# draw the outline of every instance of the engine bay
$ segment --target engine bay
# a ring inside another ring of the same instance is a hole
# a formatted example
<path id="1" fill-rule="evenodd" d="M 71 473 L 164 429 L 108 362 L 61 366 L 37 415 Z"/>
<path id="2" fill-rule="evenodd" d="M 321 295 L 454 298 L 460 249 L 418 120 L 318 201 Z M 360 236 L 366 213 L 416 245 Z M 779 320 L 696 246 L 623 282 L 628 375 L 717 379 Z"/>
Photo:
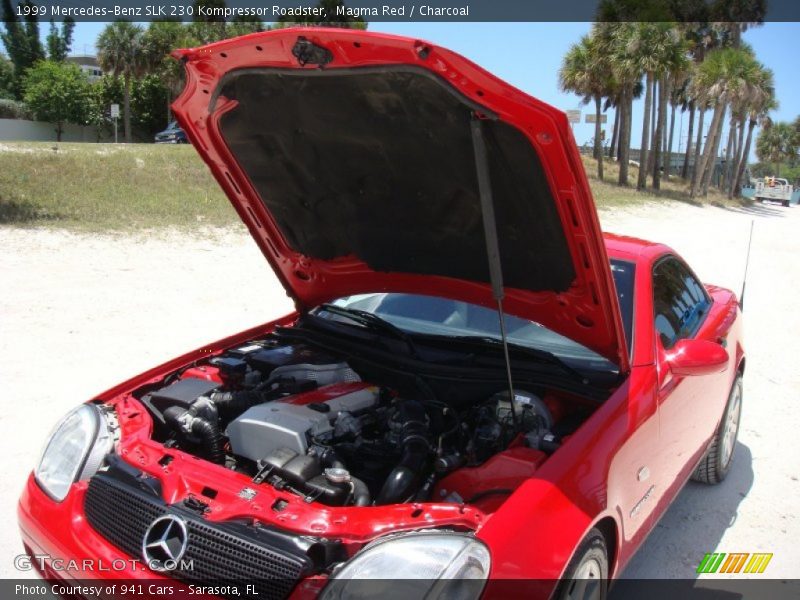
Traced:
<path id="1" fill-rule="evenodd" d="M 474 505 L 491 513 L 554 452 L 591 413 L 597 404 L 546 386 L 515 386 L 512 399 L 503 382 L 479 384 L 456 380 L 432 386 L 417 374 L 378 369 L 374 364 L 303 341 L 268 335 L 171 373 L 161 383 L 138 390 L 135 394 L 152 416 L 154 440 L 246 475 L 256 485 L 268 485 L 329 506 L 375 506 L 413 502 L 443 502 Z"/>

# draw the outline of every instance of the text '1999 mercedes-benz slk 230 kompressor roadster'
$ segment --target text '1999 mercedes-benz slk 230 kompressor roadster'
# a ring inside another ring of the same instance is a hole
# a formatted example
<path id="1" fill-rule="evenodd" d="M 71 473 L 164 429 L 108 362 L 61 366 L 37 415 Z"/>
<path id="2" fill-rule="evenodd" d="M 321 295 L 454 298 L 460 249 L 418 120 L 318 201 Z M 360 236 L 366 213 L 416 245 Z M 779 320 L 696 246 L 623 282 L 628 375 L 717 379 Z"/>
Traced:
<path id="1" fill-rule="evenodd" d="M 716 484 L 731 466 L 741 409 L 744 360 L 739 302 L 731 291 L 702 283 L 680 257 L 665 245 L 603 234 L 580 159 L 565 114 L 519 91 L 455 53 L 418 40 L 351 30 L 288 28 L 176 52 L 186 69 L 186 88 L 174 104 L 175 117 L 229 198 L 295 305 L 296 312 L 174 359 L 113 388 L 70 412 L 54 430 L 19 502 L 19 524 L 28 554 L 78 560 L 136 559 L 142 567 L 99 573 L 40 566 L 43 576 L 67 581 L 108 577 L 178 585 L 246 582 L 263 598 L 450 597 L 577 597 L 605 592 L 690 477 Z"/>

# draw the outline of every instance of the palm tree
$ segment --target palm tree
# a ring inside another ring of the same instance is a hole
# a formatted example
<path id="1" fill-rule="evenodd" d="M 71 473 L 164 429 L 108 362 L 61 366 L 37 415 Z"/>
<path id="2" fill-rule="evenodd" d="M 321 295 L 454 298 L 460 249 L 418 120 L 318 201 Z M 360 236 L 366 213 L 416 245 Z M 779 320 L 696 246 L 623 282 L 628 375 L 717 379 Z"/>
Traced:
<path id="1" fill-rule="evenodd" d="M 96 43 L 100 65 L 106 71 L 111 73 L 115 78 L 122 77 L 124 84 L 123 109 L 124 136 L 127 143 L 132 142 L 130 104 L 132 80 L 143 73 L 146 67 L 146 57 L 143 47 L 143 30 L 141 26 L 125 21 L 118 21 L 107 25 L 99 35 Z"/>
<path id="2" fill-rule="evenodd" d="M 689 100 L 689 128 L 682 172 L 682 178 L 688 179 L 690 159 L 693 155 L 692 183 L 695 180 L 700 160 L 700 152 L 702 145 L 705 113 L 709 106 L 709 99 L 705 91 L 696 85 L 696 71 L 710 51 L 723 46 L 725 41 L 725 28 L 719 23 L 704 21 L 702 22 L 688 22 L 684 24 L 685 36 L 689 45 L 689 51 L 693 61 L 693 67 L 688 74 L 689 78 L 687 89 Z M 696 141 L 693 145 L 693 129 L 696 113 L 699 113 Z"/>
<path id="3" fill-rule="evenodd" d="M 667 105 L 672 95 L 672 87 L 675 81 L 681 82 L 690 65 L 688 54 L 689 47 L 678 28 L 672 24 L 660 23 L 660 43 L 658 47 L 661 70 L 660 72 L 658 120 L 654 137 L 653 176 L 653 189 L 660 189 L 662 155 L 666 140 L 665 134 L 667 117 Z"/>
<path id="4" fill-rule="evenodd" d="M 584 104 L 594 99 L 595 107 L 595 116 L 594 157 L 597 161 L 598 179 L 603 180 L 602 122 L 602 98 L 607 95 L 611 86 L 608 64 L 597 40 L 589 36 L 583 36 L 579 43 L 572 45 L 563 60 L 559 75 L 559 85 L 563 91 L 572 92 L 583 97 Z"/>
<path id="5" fill-rule="evenodd" d="M 756 153 L 760 161 L 775 163 L 775 176 L 780 176 L 780 166 L 785 162 L 796 159 L 798 150 L 798 135 L 794 126 L 788 123 L 780 122 L 763 129 L 759 135 L 756 144 Z"/>
<path id="6" fill-rule="evenodd" d="M 719 146 L 721 129 L 729 103 L 742 87 L 746 86 L 748 77 L 753 77 L 755 73 L 754 66 L 758 65 L 751 52 L 745 49 L 724 48 L 712 51 L 698 68 L 696 85 L 698 89 L 703 90 L 704 97 L 712 99 L 714 111 L 700 164 L 696 165 L 697 175 L 693 180 L 690 196 L 694 197 L 701 193 L 706 194 L 714 168 L 715 158 Z"/>
<path id="7" fill-rule="evenodd" d="M 734 175 L 734 166 L 738 166 L 740 158 L 740 153 L 743 149 L 744 127 L 744 107 L 755 101 L 764 93 L 760 86 L 762 82 L 764 68 L 762 64 L 757 61 L 751 47 L 741 42 L 737 49 L 739 53 L 739 61 L 735 63 L 736 69 L 732 74 L 733 79 L 729 88 L 729 105 L 731 109 L 731 121 L 728 144 L 725 157 L 725 168 L 722 172 L 719 187 L 723 189 L 729 188 Z M 702 192 L 706 195 L 711 173 L 707 172 Z M 721 134 L 723 124 L 720 122 L 717 136 Z"/>
<path id="8" fill-rule="evenodd" d="M 693 128 L 694 128 L 696 105 L 694 98 L 690 96 L 687 99 L 686 107 L 689 111 L 688 126 L 686 148 L 685 148 L 683 165 L 681 172 L 681 177 L 685 180 L 688 176 L 689 159 L 692 148 Z"/>
<path id="9" fill-rule="evenodd" d="M 689 111 L 689 119 L 687 135 L 687 140 L 681 176 L 684 180 L 688 178 L 688 174 L 690 158 L 693 146 L 692 142 L 693 138 L 695 118 L 697 107 L 697 98 L 695 94 L 694 82 L 694 78 L 697 66 L 702 61 L 706 50 L 705 37 L 702 33 L 702 29 L 700 24 L 692 23 L 686 23 L 686 37 L 689 45 L 693 63 L 690 69 L 687 73 L 686 92 L 687 102 L 687 107 Z M 698 127 L 702 130 L 702 122 Z M 700 110 L 701 118 L 703 113 Z"/>
<path id="10" fill-rule="evenodd" d="M 768 115 L 773 110 L 777 109 L 777 102 L 775 98 L 774 80 L 772 70 L 762 67 L 760 81 L 758 85 L 759 91 L 750 102 L 747 108 L 746 115 L 748 119 L 748 131 L 738 159 L 737 166 L 728 194 L 729 199 L 739 195 L 743 176 L 750 152 L 752 137 L 755 126 L 769 127 L 771 123 Z"/>
<path id="11" fill-rule="evenodd" d="M 619 154 L 621 122 L 624 116 L 622 103 L 623 99 L 623 88 L 614 76 L 613 68 L 609 64 L 609 84 L 606 101 L 603 110 L 605 111 L 613 107 L 615 110 L 611 142 L 608 149 L 608 157 L 618 160 Z M 640 99 L 645 89 L 640 80 L 634 84 L 632 94 L 632 99 Z M 610 57 L 606 58 L 610 63 Z"/>
<path id="12" fill-rule="evenodd" d="M 646 188 L 648 157 L 651 127 L 651 114 L 653 107 L 653 96 L 656 73 L 661 71 L 660 27 L 662 23 L 638 23 L 628 41 L 627 51 L 629 56 L 628 60 L 633 62 L 638 70 L 645 74 L 646 79 L 645 88 L 644 111 L 639 161 L 639 170 L 637 184 L 637 189 L 642 190 Z"/>
<path id="13" fill-rule="evenodd" d="M 731 103 L 731 116 L 725 160 L 724 178 L 720 186 L 731 191 L 743 146 L 748 110 L 759 90 L 754 84 L 743 87 Z"/>
<path id="14" fill-rule="evenodd" d="M 614 85 L 609 90 L 610 93 L 605 105 L 604 110 L 607 110 L 612 107 L 614 108 L 614 118 L 612 128 L 612 134 L 607 155 L 609 159 L 616 159 L 618 155 L 617 143 L 618 143 L 620 120 L 619 91 L 618 86 Z"/>
<path id="15" fill-rule="evenodd" d="M 725 167 L 721 174 L 720 188 L 731 190 L 743 145 L 746 116 L 749 104 L 757 101 L 759 95 L 763 93 L 760 87 L 763 68 L 761 64 L 756 61 L 751 48 L 747 45 L 742 45 L 739 40 L 738 45 L 744 51 L 750 53 L 752 60 L 745 61 L 742 65 L 743 69 L 738 75 L 738 80 L 730 91 L 729 102 L 731 113 L 727 147 L 725 154 Z M 739 25 L 735 24 L 733 28 L 738 30 Z"/>
<path id="16" fill-rule="evenodd" d="M 730 110 L 729 129 L 728 127 L 727 142 L 719 182 L 719 188 L 726 189 L 730 184 L 730 180 L 733 170 L 732 166 L 734 156 L 738 156 L 738 139 L 740 130 L 739 126 L 747 99 L 746 94 L 748 93 L 746 88 L 741 88 L 736 95 L 731 97 L 729 104 Z"/>
<path id="17" fill-rule="evenodd" d="M 736 103 L 734 111 L 738 118 L 738 134 L 737 151 L 731 159 L 732 167 L 728 184 L 728 197 L 732 198 L 739 193 L 743 173 L 748 159 L 754 127 L 758 124 L 769 125 L 769 112 L 777 107 L 775 99 L 774 79 L 772 71 L 759 64 L 757 72 L 748 83 L 746 94 L 741 94 Z M 744 132 L 746 124 L 748 129 L 746 140 Z"/>
<path id="18" fill-rule="evenodd" d="M 685 112 L 689 106 L 690 102 L 688 94 L 689 75 L 692 63 L 688 63 L 686 70 L 675 76 L 670 96 L 670 104 L 671 108 L 670 121 L 666 151 L 666 159 L 668 167 L 671 167 L 674 143 L 675 119 L 676 113 L 679 107 L 681 112 Z M 691 139 L 693 122 L 692 124 L 691 119 L 689 125 L 688 139 Z M 669 179 L 670 169 L 666 168 L 664 174 L 665 179 Z"/>
<path id="19" fill-rule="evenodd" d="M 619 112 L 618 152 L 619 172 L 618 183 L 623 186 L 628 184 L 632 108 L 633 100 L 641 83 L 642 72 L 637 62 L 632 60 L 628 50 L 634 39 L 636 25 L 628 22 L 598 22 L 593 25 L 592 35 L 598 42 L 601 52 L 606 56 L 617 92 L 616 102 Z"/>
<path id="20" fill-rule="evenodd" d="M 693 149 L 693 166 L 690 190 L 696 185 L 700 175 L 700 166 L 702 154 L 704 135 L 704 122 L 706 113 L 713 107 L 713 99 L 704 91 L 700 91 L 695 88 L 694 94 L 696 106 L 699 112 L 697 131 Z"/>
<path id="21" fill-rule="evenodd" d="M 654 165 L 662 153 L 663 139 L 666 126 L 666 104 L 669 91 L 669 79 L 687 67 L 688 61 L 686 56 L 687 46 L 677 28 L 670 22 L 651 22 L 633 24 L 629 29 L 622 29 L 625 36 L 621 38 L 616 46 L 614 65 L 618 71 L 625 70 L 625 75 L 634 80 L 640 78 L 643 73 L 646 77 L 641 149 L 639 160 L 640 164 L 637 186 L 640 190 L 646 188 L 648 168 L 652 158 Z M 657 80 L 661 81 L 658 87 L 661 102 L 654 102 L 654 88 Z M 653 137 L 653 154 L 649 157 L 651 129 Z M 659 107 L 658 113 L 653 109 Z"/>
<path id="22" fill-rule="evenodd" d="M 758 90 L 752 82 L 738 88 L 735 94 L 731 96 L 730 105 L 731 111 L 727 145 L 725 154 L 724 167 L 719 188 L 730 189 L 739 159 L 739 154 L 742 149 L 747 109 Z"/>

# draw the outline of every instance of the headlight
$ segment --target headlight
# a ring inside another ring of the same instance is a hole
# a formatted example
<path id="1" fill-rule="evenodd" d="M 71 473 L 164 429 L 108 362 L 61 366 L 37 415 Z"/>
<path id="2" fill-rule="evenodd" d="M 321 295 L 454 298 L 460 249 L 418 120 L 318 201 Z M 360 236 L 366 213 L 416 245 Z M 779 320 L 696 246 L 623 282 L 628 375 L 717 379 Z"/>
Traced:
<path id="1" fill-rule="evenodd" d="M 475 598 L 481 593 L 489 573 L 491 560 L 488 549 L 483 543 L 471 536 L 457 533 L 425 532 L 390 537 L 367 546 L 335 573 L 322 595 L 322 600 L 368 598 L 380 597 L 381 599 L 419 597 L 465 600 Z"/>
<path id="2" fill-rule="evenodd" d="M 71 411 L 53 429 L 34 471 L 35 479 L 45 492 L 56 501 L 61 502 L 66 496 L 72 484 L 76 481 L 90 477 L 97 471 L 106 456 L 113 448 L 113 435 L 106 416 L 96 405 L 84 404 Z"/>

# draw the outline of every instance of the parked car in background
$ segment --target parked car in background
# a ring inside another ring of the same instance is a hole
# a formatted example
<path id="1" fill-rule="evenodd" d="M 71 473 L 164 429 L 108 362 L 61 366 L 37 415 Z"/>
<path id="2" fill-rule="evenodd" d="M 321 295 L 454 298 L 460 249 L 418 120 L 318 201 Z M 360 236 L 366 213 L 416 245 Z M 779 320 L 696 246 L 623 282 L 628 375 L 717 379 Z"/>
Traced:
<path id="1" fill-rule="evenodd" d="M 156 134 L 154 139 L 155 143 L 166 144 L 182 144 L 189 143 L 185 133 L 182 128 L 178 125 L 177 121 L 171 121 L 168 125 L 166 129 Z"/>
<path id="2" fill-rule="evenodd" d="M 77 564 L 133 558 L 143 562 L 107 577 L 205 582 L 222 580 L 252 583 L 262 598 L 463 598 L 601 598 L 690 478 L 710 484 L 722 482 L 732 465 L 742 405 L 742 314 L 734 292 L 701 282 L 679 255 L 665 245 L 603 233 L 566 114 L 522 92 L 449 50 L 414 39 L 354 30 L 300 28 L 274 30 L 175 53 L 186 67 L 186 88 L 172 108 L 297 307 L 291 314 L 166 362 L 79 405 L 56 427 L 22 494 L 18 514 L 25 551 Z M 70 571 L 41 570 L 51 578 L 82 579 L 77 566 Z"/>

